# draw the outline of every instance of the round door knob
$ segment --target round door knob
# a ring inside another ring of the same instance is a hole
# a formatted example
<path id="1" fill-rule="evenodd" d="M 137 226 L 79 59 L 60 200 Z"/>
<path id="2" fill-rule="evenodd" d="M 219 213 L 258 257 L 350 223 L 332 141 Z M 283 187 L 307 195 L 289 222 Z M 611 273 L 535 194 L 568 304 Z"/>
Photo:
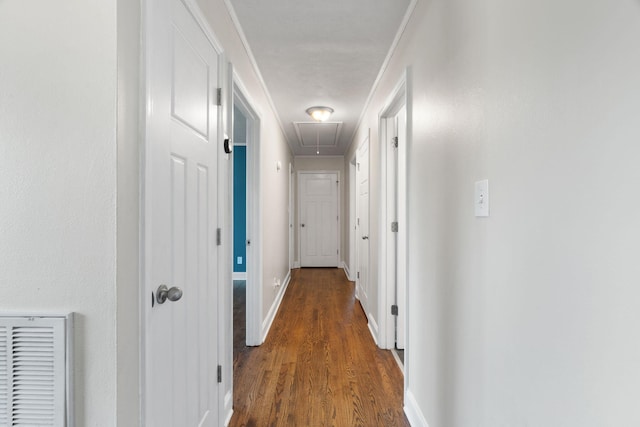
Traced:
<path id="1" fill-rule="evenodd" d="M 159 304 L 163 304 L 167 299 L 174 302 L 179 300 L 183 295 L 183 291 L 178 287 L 173 287 L 169 288 L 165 285 L 160 285 L 156 293 L 156 300 Z"/>

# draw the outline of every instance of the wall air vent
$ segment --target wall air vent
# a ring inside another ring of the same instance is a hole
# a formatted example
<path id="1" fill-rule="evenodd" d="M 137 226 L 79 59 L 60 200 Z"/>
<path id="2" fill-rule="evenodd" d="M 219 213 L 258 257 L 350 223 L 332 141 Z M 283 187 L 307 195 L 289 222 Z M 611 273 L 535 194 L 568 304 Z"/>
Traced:
<path id="1" fill-rule="evenodd" d="M 0 315 L 0 426 L 35 426 L 72 427 L 71 348 L 72 314 L 62 316 L 26 316 Z"/>

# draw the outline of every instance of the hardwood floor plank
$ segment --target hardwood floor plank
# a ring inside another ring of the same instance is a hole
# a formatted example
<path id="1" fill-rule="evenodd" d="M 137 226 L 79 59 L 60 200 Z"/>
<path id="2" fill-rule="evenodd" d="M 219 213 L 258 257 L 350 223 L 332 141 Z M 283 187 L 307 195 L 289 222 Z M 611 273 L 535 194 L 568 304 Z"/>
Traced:
<path id="1" fill-rule="evenodd" d="M 259 347 L 239 348 L 234 363 L 234 413 L 230 426 L 409 426 L 402 409 L 403 383 L 402 374 L 390 352 L 376 347 L 368 329 L 366 317 L 354 295 L 354 285 L 346 279 L 341 269 L 296 269 L 280 309 L 264 344 Z"/>

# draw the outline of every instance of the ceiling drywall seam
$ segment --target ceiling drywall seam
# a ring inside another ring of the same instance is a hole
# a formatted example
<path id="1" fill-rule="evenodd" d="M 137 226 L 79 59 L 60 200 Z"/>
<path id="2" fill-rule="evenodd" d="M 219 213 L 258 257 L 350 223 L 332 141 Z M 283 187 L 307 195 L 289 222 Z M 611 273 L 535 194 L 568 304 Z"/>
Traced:
<path id="1" fill-rule="evenodd" d="M 364 105 L 357 123 L 350 139 L 350 142 L 345 151 L 346 154 L 350 146 L 353 145 L 357 132 L 360 127 L 373 96 L 378 86 L 401 39 L 405 31 L 409 21 L 412 16 L 417 4 L 417 0 L 411 0 L 404 17 L 399 27 L 395 37 L 382 64 L 379 72 L 372 86 Z"/>
<path id="2" fill-rule="evenodd" d="M 265 93 L 268 102 L 276 118 L 282 134 L 288 145 L 291 152 L 293 152 L 291 141 L 287 138 L 287 134 L 284 129 L 284 127 L 269 91 L 264 80 L 249 44 L 241 25 L 236 13 L 232 5 L 229 0 L 223 0 L 229 14 L 248 56 L 249 60 L 253 67 L 259 81 Z"/>

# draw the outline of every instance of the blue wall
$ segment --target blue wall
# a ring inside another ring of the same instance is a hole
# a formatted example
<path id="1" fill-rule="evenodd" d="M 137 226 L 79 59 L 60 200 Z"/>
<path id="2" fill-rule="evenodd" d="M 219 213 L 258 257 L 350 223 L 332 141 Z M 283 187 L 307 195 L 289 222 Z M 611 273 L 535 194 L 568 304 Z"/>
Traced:
<path id="1" fill-rule="evenodd" d="M 234 225 L 234 237 L 233 254 L 234 272 L 246 272 L 246 146 L 234 146 L 233 152 L 234 170 L 233 183 L 234 193 L 233 197 Z M 238 257 L 242 257 L 242 263 L 238 265 Z"/>

